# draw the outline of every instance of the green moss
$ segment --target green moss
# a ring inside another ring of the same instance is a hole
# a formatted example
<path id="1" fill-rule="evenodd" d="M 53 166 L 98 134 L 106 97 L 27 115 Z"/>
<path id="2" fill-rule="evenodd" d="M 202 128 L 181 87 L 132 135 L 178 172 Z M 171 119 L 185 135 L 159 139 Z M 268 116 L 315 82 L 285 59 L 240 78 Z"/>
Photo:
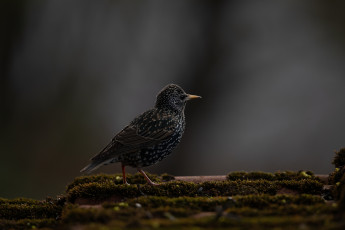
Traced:
<path id="1" fill-rule="evenodd" d="M 140 196 L 140 193 L 137 187 L 133 185 L 116 185 L 110 181 L 105 182 L 93 182 L 81 184 L 70 189 L 67 194 L 68 201 L 73 203 L 77 198 L 85 198 L 91 200 L 98 200 L 100 201 L 111 198 L 113 196 L 123 197 L 124 196 L 129 197 L 133 197 Z"/>
<path id="2" fill-rule="evenodd" d="M 345 167 L 340 167 L 342 168 L 335 168 L 335 170 L 331 173 L 329 175 L 328 180 L 329 184 L 334 185 L 339 182 L 340 182 L 340 181 L 342 177 L 345 173 Z"/>
<path id="3" fill-rule="evenodd" d="M 58 222 L 53 218 L 49 218 L 51 219 L 26 219 L 14 220 L 0 219 L 0 229 L 4 230 L 9 229 L 27 229 L 46 228 L 55 228 L 59 226 Z"/>
<path id="4" fill-rule="evenodd" d="M 335 165 L 335 169 L 329 176 L 329 184 L 335 185 L 340 181 L 342 177 L 345 173 L 345 148 L 343 148 L 338 151 L 335 151 L 335 156 L 332 163 L 333 164 Z"/>
<path id="5" fill-rule="evenodd" d="M 11 200 L 5 199 L 0 199 L 0 218 L 3 219 L 13 220 L 24 219 L 35 219 L 56 218 L 61 215 L 62 207 L 55 202 L 49 201 L 40 201 L 29 199 L 21 198 Z"/>
<path id="6" fill-rule="evenodd" d="M 311 172 L 301 172 L 265 173 L 260 172 L 244 173 L 232 173 L 228 175 L 228 180 L 197 183 L 177 181 L 170 175 L 149 176 L 162 183 L 158 186 L 149 186 L 140 174 L 127 175 L 133 185 L 122 185 L 122 175 L 106 175 L 86 176 L 77 178 L 68 186 L 66 197 L 55 199 L 49 198 L 45 201 L 39 201 L 21 198 L 12 200 L 0 199 L 0 229 L 17 229 L 50 228 L 69 229 L 76 226 L 82 229 L 122 229 L 128 227 L 135 229 L 149 229 L 153 228 L 162 229 L 188 229 L 192 227 L 196 229 L 225 229 L 229 228 L 242 229 L 265 229 L 273 227 L 279 229 L 295 229 L 303 227 L 310 229 L 324 229 L 339 228 L 342 223 L 336 219 L 338 209 L 336 204 L 331 205 L 323 200 L 321 196 L 323 185 Z M 341 189 L 343 179 L 341 178 L 338 184 Z M 345 195 L 339 195 L 340 200 L 344 200 Z"/>
<path id="7" fill-rule="evenodd" d="M 105 223 L 109 221 L 113 216 L 112 215 L 111 210 L 100 209 L 92 208 L 80 208 L 76 205 L 69 205 L 64 208 L 62 215 L 62 219 L 63 223 L 79 223 L 98 222 Z"/>
<path id="8" fill-rule="evenodd" d="M 247 207 L 245 206 L 256 208 L 264 208 L 269 207 L 273 205 L 282 205 L 282 206 L 294 204 L 295 205 L 310 205 L 323 204 L 325 203 L 323 199 L 319 196 L 307 194 L 295 195 L 277 195 L 273 196 L 264 194 L 265 195 L 260 195 L 238 196 L 234 196 L 233 198 L 234 202 L 235 200 L 234 207 Z"/>
<path id="9" fill-rule="evenodd" d="M 67 191 L 71 189 L 77 185 L 91 183 L 93 182 L 104 183 L 112 182 L 118 185 L 124 184 L 123 183 L 123 181 L 122 174 L 114 174 L 110 175 L 106 174 L 96 174 L 98 175 L 84 176 L 78 177 L 74 179 L 74 181 L 67 186 Z M 133 184 L 145 184 L 147 183 L 145 179 L 140 173 L 135 173 L 137 174 L 126 174 L 126 176 L 128 183 Z M 174 177 L 168 174 L 163 174 L 160 176 L 153 174 L 151 174 L 147 173 L 147 174 L 152 181 L 157 182 L 173 180 L 175 178 Z"/>
<path id="10" fill-rule="evenodd" d="M 129 205 L 135 207 L 138 203 L 144 208 L 148 208 L 150 209 L 160 207 L 170 207 L 177 208 L 192 209 L 200 211 L 214 211 L 214 207 L 217 205 L 221 205 L 226 202 L 227 198 L 225 197 L 217 197 L 213 198 L 203 197 L 179 197 L 173 198 L 165 197 L 149 196 L 143 197 L 133 198 L 126 201 Z M 106 209 L 110 207 L 117 204 L 105 204 L 103 205 Z"/>
<path id="11" fill-rule="evenodd" d="M 225 207 L 234 207 L 238 208 L 243 207 L 262 208 L 266 208 L 272 205 L 286 205 L 290 204 L 301 205 L 306 205 L 325 204 L 324 200 L 319 196 L 306 194 L 298 195 L 273 195 L 263 194 L 261 195 L 248 195 L 244 196 L 224 197 L 180 197 L 174 198 L 153 196 L 133 198 L 126 201 L 129 204 L 127 205 L 135 207 L 139 203 L 142 207 L 149 208 L 154 208 L 164 206 L 172 207 L 189 209 L 193 209 L 201 211 L 214 211 L 215 207 L 220 205 Z M 108 208 L 112 208 L 115 204 L 110 204 L 108 203 L 103 205 L 103 207 Z"/>
<path id="12" fill-rule="evenodd" d="M 342 212 L 345 213 L 345 175 L 344 173 L 339 183 L 338 181 L 339 184 L 334 185 L 336 186 L 336 196 L 339 200 L 339 207 Z"/>
<path id="13" fill-rule="evenodd" d="M 288 171 L 284 172 L 269 173 L 265 172 L 232 172 L 227 175 L 227 179 L 232 181 L 235 180 L 263 180 L 274 181 L 279 180 L 277 181 L 288 180 L 298 180 L 311 179 L 315 180 L 320 181 L 318 177 L 317 177 L 310 171 L 305 171 L 293 172 Z"/>
<path id="14" fill-rule="evenodd" d="M 182 196 L 230 196 L 237 195 L 260 194 L 276 194 L 281 188 L 287 188 L 295 191 L 298 193 L 317 194 L 321 194 L 323 185 L 318 181 L 310 179 L 304 179 L 297 181 L 285 180 L 279 181 L 257 180 L 251 181 L 247 180 L 241 181 L 228 181 L 206 182 L 198 184 L 189 182 L 175 181 L 163 183 L 158 186 L 143 185 L 139 188 L 134 185 L 117 185 L 110 181 L 98 183 L 94 182 L 84 184 L 76 185 L 68 191 L 67 197 L 69 201 L 73 203 L 79 198 L 88 199 L 92 202 L 97 201 L 103 201 L 112 198 L 120 199 L 138 197 L 144 195 L 175 197 Z"/>
<path id="15" fill-rule="evenodd" d="M 311 179 L 302 179 L 304 180 L 295 181 L 291 180 L 285 181 L 278 181 L 276 182 L 279 187 L 281 188 L 285 188 L 290 189 L 299 193 L 304 193 L 309 194 L 320 195 L 323 189 L 323 185 L 321 182 Z"/>
<path id="16" fill-rule="evenodd" d="M 166 182 L 170 181 L 175 180 L 175 176 L 165 173 L 163 174 L 161 174 L 162 181 Z"/>
<path id="17" fill-rule="evenodd" d="M 63 216 L 63 223 L 88 223 L 92 222 L 107 223 L 112 220 L 117 219 L 115 220 L 126 222 L 130 219 L 134 218 L 140 221 L 140 222 L 148 218 L 151 219 L 166 218 L 170 219 L 185 218 L 193 218 L 193 216 L 202 213 L 198 209 L 182 207 L 158 206 L 160 207 L 144 208 L 137 208 L 131 207 L 115 210 L 110 208 L 106 209 L 83 209 L 77 208 L 71 210 Z M 336 212 L 336 208 L 331 206 L 322 204 L 312 205 L 305 205 L 287 204 L 285 205 L 268 205 L 265 209 L 257 208 L 253 208 L 248 206 L 240 207 L 233 207 L 225 209 L 221 212 L 223 216 L 231 215 L 243 218 L 247 217 L 284 216 L 289 216 L 296 215 L 297 212 L 299 216 L 322 215 L 328 215 Z M 208 211 L 212 216 L 217 216 L 214 207 L 212 210 Z"/>
<path id="18" fill-rule="evenodd" d="M 219 206 L 221 211 L 221 216 L 234 216 L 241 217 L 288 216 L 294 215 L 297 213 L 302 216 L 334 214 L 335 210 L 334 206 L 326 205 L 322 197 L 304 194 L 295 196 L 291 195 L 259 195 L 235 196 L 231 198 L 225 197 L 178 197 L 174 198 L 168 197 L 144 196 L 114 203 L 104 203 L 103 206 L 96 206 L 96 208 L 81 208 L 77 205 L 67 205 L 63 211 L 62 220 L 63 223 L 86 223 L 97 222 L 107 224 L 113 220 L 121 221 L 127 224 L 129 220 L 136 219 L 135 223 L 140 226 L 144 223 L 146 219 L 159 220 L 159 221 L 169 219 L 172 221 L 180 221 L 180 218 L 194 218 L 191 216 L 204 212 L 211 212 L 214 219 L 217 216 L 216 211 Z"/>
<path id="19" fill-rule="evenodd" d="M 335 151 L 335 156 L 332 162 L 332 164 L 334 164 L 336 168 L 341 168 L 339 167 L 345 166 L 345 148 L 341 148 L 339 151 Z"/>
<path id="20" fill-rule="evenodd" d="M 42 201 L 35 200 L 26 198 L 22 198 L 10 199 L 0 198 L 0 205 L 5 204 L 21 204 L 34 205 L 38 205 L 42 203 Z"/>
<path id="21" fill-rule="evenodd" d="M 335 152 L 335 156 L 333 162 L 332 162 L 335 166 L 336 167 L 334 171 L 329 175 L 329 183 L 333 185 L 332 189 L 331 190 L 333 195 L 336 200 L 338 200 L 340 210 L 345 213 L 345 148 L 343 148 L 338 151 Z"/>
<path id="22" fill-rule="evenodd" d="M 86 208 L 82 208 L 77 205 L 70 204 L 65 207 L 62 214 L 62 223 L 84 223 L 97 222 L 106 223 L 114 219 L 125 222 L 135 217 L 142 218 L 146 218 L 146 211 L 133 206 L 123 205 L 123 202 L 119 202 L 105 208 L 101 207 L 90 208 L 90 207 Z"/>

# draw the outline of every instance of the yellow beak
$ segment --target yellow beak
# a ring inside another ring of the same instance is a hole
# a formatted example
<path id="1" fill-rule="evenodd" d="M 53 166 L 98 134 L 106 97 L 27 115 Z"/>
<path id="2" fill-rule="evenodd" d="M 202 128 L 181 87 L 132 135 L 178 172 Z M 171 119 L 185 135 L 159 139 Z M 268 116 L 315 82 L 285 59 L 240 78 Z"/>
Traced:
<path id="1" fill-rule="evenodd" d="M 194 95 L 188 94 L 187 95 L 187 99 L 189 100 L 194 99 L 201 98 L 201 96 Z"/>

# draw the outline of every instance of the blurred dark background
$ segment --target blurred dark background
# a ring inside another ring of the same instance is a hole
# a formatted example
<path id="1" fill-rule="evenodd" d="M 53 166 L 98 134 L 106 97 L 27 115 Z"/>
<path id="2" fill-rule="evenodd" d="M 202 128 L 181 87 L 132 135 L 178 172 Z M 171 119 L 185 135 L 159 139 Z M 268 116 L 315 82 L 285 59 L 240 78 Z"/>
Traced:
<path id="1" fill-rule="evenodd" d="M 145 169 L 152 173 L 168 173 L 176 175 L 215 175 L 241 170 L 251 171 L 308 170 L 325 174 L 330 173 L 333 151 L 345 145 L 345 1 L 267 1 L 244 0 L 230 1 L 169 1 L 49 0 L 45 1 L 3 0 L 0 4 L 0 97 L 1 101 L 0 154 L 0 196 L 9 198 L 21 196 L 42 198 L 63 193 L 67 184 L 80 175 L 79 170 L 88 163 L 88 159 L 97 153 L 109 142 L 111 138 L 136 116 L 154 105 L 156 93 L 169 82 L 179 84 L 189 93 L 201 95 L 204 99 L 189 103 L 186 110 L 187 128 L 182 142 L 175 153 L 159 164 Z M 120 172 L 120 164 L 113 164 L 96 171 L 111 173 Z"/>

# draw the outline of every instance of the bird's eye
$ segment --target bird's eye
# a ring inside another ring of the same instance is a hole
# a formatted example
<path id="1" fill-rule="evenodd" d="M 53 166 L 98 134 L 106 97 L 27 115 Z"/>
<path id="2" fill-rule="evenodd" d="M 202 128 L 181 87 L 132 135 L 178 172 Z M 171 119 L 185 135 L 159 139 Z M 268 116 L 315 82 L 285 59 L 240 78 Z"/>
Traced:
<path id="1" fill-rule="evenodd" d="M 186 95 L 181 95 L 180 98 L 182 100 L 184 100 L 186 97 Z"/>

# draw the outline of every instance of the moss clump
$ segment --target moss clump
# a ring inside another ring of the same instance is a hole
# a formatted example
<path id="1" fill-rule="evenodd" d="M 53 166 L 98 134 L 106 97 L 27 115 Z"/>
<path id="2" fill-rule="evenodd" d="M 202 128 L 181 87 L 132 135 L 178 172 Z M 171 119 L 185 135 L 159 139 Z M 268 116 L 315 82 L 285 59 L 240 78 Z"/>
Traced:
<path id="1" fill-rule="evenodd" d="M 295 191 L 298 193 L 304 193 L 309 194 L 320 195 L 323 189 L 323 184 L 320 182 L 316 180 L 310 179 L 302 179 L 304 180 L 296 181 L 291 180 L 283 181 L 278 181 L 276 182 L 279 187 L 280 185 L 280 189 L 285 188 L 293 190 L 291 191 Z"/>
<path id="2" fill-rule="evenodd" d="M 212 198 L 206 197 L 185 197 L 187 196 L 171 198 L 163 196 L 163 197 L 152 196 L 143 197 L 133 198 L 126 201 L 129 204 L 127 205 L 135 207 L 138 204 L 144 208 L 149 208 L 149 209 L 161 207 L 180 208 L 197 210 L 198 211 L 214 211 L 215 206 L 224 204 L 228 199 L 225 197 L 216 197 Z M 105 204 L 104 207 L 107 208 L 111 207 L 115 204 Z"/>
<path id="3" fill-rule="evenodd" d="M 332 185 L 331 190 L 332 193 L 334 198 L 339 201 L 338 202 L 339 209 L 345 216 L 345 148 L 343 148 L 338 151 L 335 151 L 335 156 L 332 162 L 333 165 L 334 163 L 335 169 L 329 176 L 329 184 L 331 184 Z"/>
<path id="4" fill-rule="evenodd" d="M 123 184 L 122 174 L 114 174 L 110 175 L 104 174 L 96 174 L 98 175 L 84 176 L 78 177 L 74 179 L 74 181 L 67 186 L 67 191 L 73 188 L 77 185 L 90 183 L 95 182 L 102 183 L 106 183 L 111 182 L 115 184 L 119 185 Z M 145 184 L 147 183 L 145 179 L 140 173 L 135 173 L 137 174 L 126 174 L 126 176 L 128 183 L 133 184 Z M 162 174 L 161 176 L 147 173 L 147 174 L 152 181 L 156 182 L 169 181 L 174 179 L 174 176 L 167 174 Z"/>
<path id="5" fill-rule="evenodd" d="M 38 205 L 42 203 L 42 201 L 35 200 L 26 198 L 20 198 L 12 199 L 0 198 L 0 205 L 5 204 L 21 204 L 34 205 Z"/>
<path id="6" fill-rule="evenodd" d="M 79 206 L 75 205 L 67 205 L 64 209 L 62 215 L 62 219 L 63 223 L 75 223 L 73 224 L 79 223 L 83 223 L 96 222 L 105 223 L 111 220 L 113 216 L 110 210 L 91 208 L 79 208 Z"/>
<path id="7" fill-rule="evenodd" d="M 345 174 L 341 180 L 339 187 L 339 206 L 342 211 L 345 212 Z"/>
<path id="8" fill-rule="evenodd" d="M 305 171 L 293 172 L 288 171 L 284 172 L 277 172 L 273 173 L 261 172 L 232 172 L 227 175 L 227 179 L 230 180 L 262 180 L 262 179 L 270 181 L 274 181 L 279 180 L 277 181 L 288 180 L 299 180 L 310 179 L 317 180 L 319 181 L 320 179 L 314 175 L 311 171 Z"/>
<path id="9" fill-rule="evenodd" d="M 197 185 L 193 183 L 183 182 L 168 182 L 161 184 L 163 185 L 153 187 L 145 184 L 139 187 L 135 185 L 117 185 L 110 181 L 102 182 L 103 183 L 94 182 L 82 184 L 76 186 L 69 190 L 67 196 L 69 201 L 73 203 L 77 198 L 84 198 L 96 201 L 98 200 L 101 201 L 108 199 L 112 197 L 116 197 L 119 199 L 136 197 L 144 195 L 171 196 L 180 196 L 184 194 L 197 194 Z"/>
<path id="10" fill-rule="evenodd" d="M 328 178 L 329 184 L 333 184 L 333 185 L 337 184 L 345 173 L 345 148 L 343 148 L 338 151 L 335 151 L 335 155 L 333 160 L 332 163 L 335 167 L 335 170 L 330 174 Z"/>
<path id="11" fill-rule="evenodd" d="M 122 229 L 128 227 L 135 229 L 165 228 L 174 229 L 187 229 L 191 227 L 202 229 L 216 228 L 221 229 L 233 228 L 246 229 L 263 229 L 275 227 L 281 229 L 295 229 L 303 226 L 314 229 L 324 229 L 338 227 L 339 220 L 335 219 L 338 207 L 325 202 L 321 197 L 323 185 L 312 173 L 302 171 L 295 173 L 291 172 L 277 173 L 272 174 L 259 172 L 247 173 L 233 173 L 228 176 L 229 180 L 221 181 L 211 181 L 199 183 L 176 181 L 171 175 L 149 176 L 158 181 L 169 181 L 153 187 L 148 185 L 140 174 L 127 176 L 139 184 L 122 185 L 122 175 L 102 175 L 79 177 L 68 186 L 66 198 L 56 199 L 49 198 L 45 201 L 39 201 L 21 198 L 12 200 L 0 199 L 0 229 L 12 229 L 53 228 L 68 229 L 75 226 L 85 229 Z"/>
<path id="12" fill-rule="evenodd" d="M 333 188 L 333 192 L 335 197 L 338 201 L 340 210 L 345 214 L 345 172 L 343 172 L 341 179 L 335 184 Z M 345 167 L 345 166 L 343 166 L 343 170 Z"/>
<path id="13" fill-rule="evenodd" d="M 304 194 L 302 195 L 255 195 L 227 197 L 178 197 L 174 198 L 168 197 L 144 196 L 114 203 L 105 203 L 101 206 L 97 206 L 94 208 L 82 208 L 77 205 L 67 205 L 63 211 L 62 220 L 62 224 L 75 223 L 84 224 L 94 222 L 106 224 L 108 227 L 112 220 L 116 220 L 123 223 L 127 223 L 135 218 L 137 226 L 147 226 L 144 224 L 147 219 L 162 221 L 170 220 L 170 224 L 178 218 L 179 221 L 184 218 L 194 219 L 193 216 L 205 212 L 211 214 L 215 220 L 220 206 L 220 216 L 233 218 L 234 215 L 243 218 L 249 217 L 282 216 L 289 216 L 298 214 L 302 216 L 319 215 L 326 215 L 333 214 L 335 209 L 333 206 L 326 205 L 323 199 L 319 196 L 309 195 Z"/>
<path id="14" fill-rule="evenodd" d="M 258 180 L 256 181 L 232 181 L 210 182 L 204 182 L 201 187 L 203 188 L 201 195 L 208 196 L 232 196 L 237 195 L 260 194 L 275 194 L 279 188 L 276 184 L 266 180 Z"/>
<path id="15" fill-rule="evenodd" d="M 329 184 L 333 185 L 332 190 L 331 190 L 333 195 L 335 199 L 339 201 L 339 205 L 340 209 L 345 211 L 345 148 L 343 148 L 338 151 L 335 151 L 335 156 L 332 163 L 335 167 L 335 169 L 329 176 Z"/>
<path id="16" fill-rule="evenodd" d="M 278 181 L 258 180 L 251 181 L 249 180 L 206 182 L 197 184 L 195 183 L 178 181 L 174 181 L 163 183 L 161 185 L 153 187 L 145 184 L 139 187 L 132 185 L 116 185 L 113 181 L 84 183 L 85 184 L 76 185 L 68 191 L 67 197 L 69 201 L 73 203 L 78 199 L 86 199 L 91 202 L 104 201 L 108 199 L 112 199 L 119 200 L 125 198 L 131 198 L 145 195 L 174 197 L 183 196 L 230 196 L 237 195 L 260 194 L 269 194 L 273 195 L 283 188 L 291 189 L 298 193 L 317 194 L 321 194 L 323 185 L 319 181 L 311 179 L 304 179 L 299 181 L 287 180 Z"/>
<path id="17" fill-rule="evenodd" d="M 94 222 L 103 223 L 107 223 L 112 220 L 116 220 L 125 222 L 135 217 L 146 218 L 146 211 L 138 208 L 134 206 L 128 206 L 128 204 L 123 202 L 119 202 L 107 206 L 107 208 L 103 208 L 102 206 L 97 206 L 94 208 L 90 207 L 86 208 L 83 208 L 77 205 L 70 204 L 65 207 L 62 214 L 62 224 L 77 223 L 87 223 Z"/>
<path id="18" fill-rule="evenodd" d="M 343 148 L 338 151 L 335 151 L 335 156 L 332 162 L 332 163 L 335 167 L 335 169 L 329 176 L 329 184 L 335 185 L 340 181 L 342 177 L 345 173 L 345 148 Z"/>
<path id="19" fill-rule="evenodd" d="M 329 176 L 328 180 L 329 184 L 334 185 L 338 183 L 338 181 L 339 183 L 342 177 L 345 173 L 345 167 L 343 166 L 339 168 L 335 168 L 335 169 Z"/>
<path id="20" fill-rule="evenodd" d="M 336 168 L 339 168 L 345 165 L 345 148 L 341 148 L 339 151 L 335 151 L 335 156 L 332 162 L 332 164 L 334 164 Z"/>
<path id="21" fill-rule="evenodd" d="M 295 195 L 277 195 L 273 196 L 265 194 L 261 195 L 238 196 L 232 197 L 235 201 L 235 207 L 249 207 L 260 208 L 258 209 L 269 207 L 273 205 L 282 205 L 282 206 L 294 204 L 295 205 L 309 205 L 324 204 L 325 202 L 320 196 L 307 194 Z"/>
<path id="22" fill-rule="evenodd" d="M 26 219 L 14 220 L 0 219 L 0 229 L 4 230 L 9 229 L 27 229 L 46 228 L 55 228 L 59 226 L 58 222 L 53 218 L 49 218 L 47 219 Z"/>
<path id="23" fill-rule="evenodd" d="M 166 182 L 170 181 L 175 180 L 175 176 L 165 173 L 163 174 L 161 174 L 162 181 Z"/>
<path id="24" fill-rule="evenodd" d="M 57 218 L 61 215 L 62 209 L 62 205 L 57 204 L 57 202 L 49 201 L 39 201 L 30 199 L 22 198 L 10 200 L 6 199 L 0 199 L 0 218 L 3 219 L 13 220 L 24 219 L 34 219 Z"/>
<path id="25" fill-rule="evenodd" d="M 287 205 L 291 204 L 300 205 L 308 205 L 325 204 L 324 200 L 319 196 L 306 194 L 298 195 L 273 195 L 264 194 L 260 195 L 247 195 L 243 196 L 223 197 L 179 197 L 175 198 L 163 197 L 152 196 L 144 197 L 140 197 L 132 199 L 127 200 L 128 205 L 135 207 L 138 203 L 143 207 L 147 208 L 168 207 L 191 209 L 202 211 L 214 211 L 216 206 L 233 207 L 239 208 L 243 207 L 260 208 L 268 208 L 272 205 Z M 107 208 L 111 208 L 117 204 L 104 204 L 103 207 Z"/>

